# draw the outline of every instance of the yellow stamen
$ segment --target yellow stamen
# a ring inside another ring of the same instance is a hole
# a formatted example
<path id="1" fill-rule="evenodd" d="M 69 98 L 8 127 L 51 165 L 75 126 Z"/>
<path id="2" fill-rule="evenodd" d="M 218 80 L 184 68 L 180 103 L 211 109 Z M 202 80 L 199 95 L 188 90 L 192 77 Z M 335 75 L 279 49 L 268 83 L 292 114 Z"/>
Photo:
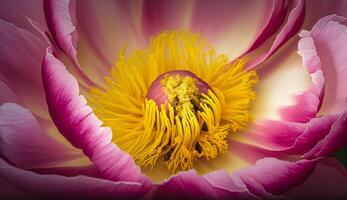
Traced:
<path id="1" fill-rule="evenodd" d="M 165 163 L 170 171 L 187 170 L 193 168 L 195 160 L 199 158 L 211 159 L 216 158 L 218 154 L 226 152 L 228 147 L 227 140 L 228 135 L 234 132 L 244 130 L 252 118 L 249 110 L 251 102 L 256 97 L 251 87 L 259 80 L 254 71 L 247 72 L 243 70 L 244 60 L 240 60 L 230 64 L 225 55 L 216 57 L 214 50 L 207 45 L 199 36 L 184 32 L 164 32 L 152 38 L 149 47 L 142 51 L 138 50 L 130 57 L 125 57 L 123 51 L 111 71 L 111 77 L 105 78 L 106 84 L 103 90 L 91 89 L 88 99 L 89 103 L 98 117 L 103 121 L 104 125 L 112 128 L 113 134 L 113 141 L 121 148 L 132 156 L 138 165 L 145 167 L 152 167 L 159 162 Z M 154 84 L 157 77 L 161 77 L 158 84 Z M 185 70 L 194 75 L 179 72 Z M 166 102 L 162 101 L 163 95 L 166 97 Z M 167 72 L 175 72 L 173 75 Z"/>

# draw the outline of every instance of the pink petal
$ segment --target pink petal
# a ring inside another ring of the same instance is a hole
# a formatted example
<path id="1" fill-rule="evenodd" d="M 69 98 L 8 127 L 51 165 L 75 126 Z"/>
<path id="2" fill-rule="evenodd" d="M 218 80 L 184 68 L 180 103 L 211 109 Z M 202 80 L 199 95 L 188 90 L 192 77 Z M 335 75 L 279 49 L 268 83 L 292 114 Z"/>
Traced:
<path id="1" fill-rule="evenodd" d="M 4 103 L 0 108 L 0 153 L 17 166 L 24 168 L 37 168 L 41 167 L 44 168 L 58 166 L 74 159 L 85 156 L 78 151 L 68 146 L 66 146 L 56 141 L 43 130 L 35 118 L 30 112 L 30 111 L 16 104 L 10 103 Z"/>
<path id="2" fill-rule="evenodd" d="M 44 2 L 44 7 L 47 25 L 54 39 L 59 46 L 66 55 L 70 58 L 73 63 L 72 65 L 76 72 L 76 76 L 80 77 L 80 82 L 88 84 L 86 87 L 93 87 L 97 86 L 84 72 L 81 67 L 77 59 L 77 50 L 76 52 L 78 36 L 75 25 L 76 23 L 76 2 L 68 0 L 48 0 Z"/>
<path id="3" fill-rule="evenodd" d="M 139 168 L 135 164 L 131 157 L 116 146 L 112 141 L 112 132 L 110 128 L 106 127 L 101 127 L 102 123 L 93 113 L 92 109 L 88 106 L 85 98 L 79 95 L 79 88 L 76 79 L 68 72 L 63 64 L 51 54 L 47 53 L 43 62 L 43 82 L 46 93 L 46 97 L 50 113 L 54 122 L 62 134 L 69 140 L 71 144 L 77 148 L 81 148 L 97 167 L 102 175 L 111 180 L 134 181 L 144 181 L 144 178 Z"/>
<path id="4" fill-rule="evenodd" d="M 8 85 L 4 82 L 0 80 L 0 105 L 2 105 L 4 103 L 8 102 L 12 102 L 16 103 L 20 102 L 17 96 L 12 90 L 12 89 L 8 87 Z"/>
<path id="5" fill-rule="evenodd" d="M 345 111 L 347 104 L 347 62 L 346 58 L 347 50 L 347 46 L 345 42 L 347 39 L 347 19 L 334 15 L 330 15 L 320 20 L 316 23 L 311 31 L 311 36 L 316 47 L 316 50 L 322 64 L 322 70 L 326 81 L 324 98 L 322 107 L 320 113 L 325 114 L 338 114 Z"/>
<path id="6" fill-rule="evenodd" d="M 248 190 L 243 183 L 238 180 L 233 180 L 226 172 L 222 171 L 218 171 L 212 172 L 203 176 L 199 176 L 194 170 L 191 170 L 187 172 L 182 172 L 159 185 L 156 191 L 154 199 L 235 199 L 257 199 L 254 195 L 250 194 Z"/>
<path id="7" fill-rule="evenodd" d="M 271 10 L 270 12 L 266 12 L 265 20 L 262 20 L 262 25 L 259 27 L 263 27 L 262 28 L 258 33 L 256 37 L 247 50 L 248 51 L 245 51 L 243 55 L 244 55 L 256 49 L 257 48 L 272 35 L 279 29 L 285 18 L 285 10 L 286 12 L 285 2 L 283 1 L 274 0 L 273 2 L 272 0 Z"/>
<path id="8" fill-rule="evenodd" d="M 285 6 L 282 1 L 217 1 L 211 1 L 202 1 L 196 2 L 192 10 L 192 16 L 190 22 L 189 29 L 194 32 L 201 33 L 216 49 L 218 53 L 227 54 L 232 59 L 237 58 L 245 52 L 255 49 L 275 32 L 283 22 L 286 11 Z M 176 18 L 180 19 L 181 12 L 175 12 L 179 14 Z M 160 16 L 157 20 L 157 21 L 161 20 Z"/>
<path id="9" fill-rule="evenodd" d="M 303 23 L 305 10 L 304 1 L 297 1 L 297 2 L 293 9 L 290 13 L 288 17 L 288 20 L 284 27 L 283 27 L 277 35 L 269 50 L 265 53 L 251 61 L 246 64 L 246 69 L 251 69 L 260 64 L 266 60 L 271 56 L 284 44 L 292 37 L 293 37 L 298 30 L 299 30 Z"/>
<path id="10" fill-rule="evenodd" d="M 259 196 L 268 197 L 269 193 L 274 194 L 280 194 L 289 189 L 301 183 L 311 174 L 314 169 L 316 164 L 316 160 L 302 160 L 295 162 L 291 162 L 279 160 L 272 158 L 266 158 L 261 160 L 260 160 L 252 167 L 235 172 L 234 175 L 240 178 L 247 186 L 250 191 L 255 194 Z"/>
<path id="11" fill-rule="evenodd" d="M 48 199 L 53 197 L 60 199 L 72 198 L 93 199 L 97 198 L 108 199 L 138 199 L 148 192 L 149 189 L 138 183 L 128 182 L 114 182 L 103 179 L 94 178 L 86 176 L 78 176 L 68 177 L 56 175 L 43 175 L 28 171 L 23 170 L 12 166 L 0 159 L 0 177 L 4 178 L 11 185 L 21 189 L 25 193 L 34 194 L 40 198 Z M 17 193 L 10 193 L 15 191 L 7 191 L 7 196 L 11 199 L 18 196 Z"/>
<path id="12" fill-rule="evenodd" d="M 2 42 L 0 44 L 0 73 L 5 77 L 7 86 L 14 92 L 24 106 L 30 109 L 34 114 L 44 118 L 48 118 L 48 114 L 44 97 L 41 79 L 41 63 L 43 58 L 44 50 L 46 49 L 47 45 L 43 38 L 39 39 L 26 30 L 17 27 L 0 19 L 0 37 Z"/>
<path id="13" fill-rule="evenodd" d="M 317 166 L 315 170 L 309 178 L 302 184 L 292 189 L 285 194 L 294 199 L 347 199 L 347 187 L 346 189 L 347 181 L 347 171 L 345 167 L 341 165 L 338 161 L 333 158 L 327 158 L 320 161 Z"/>
<path id="14" fill-rule="evenodd" d="M 312 80 L 313 84 L 308 90 L 299 95 L 295 95 L 296 104 L 292 106 L 283 107 L 280 111 L 281 117 L 285 120 L 297 122 L 306 122 L 315 117 L 319 110 L 321 105 L 324 93 L 325 80 L 323 75 L 321 63 L 320 59 L 316 51 L 316 47 L 312 38 L 311 37 L 309 32 L 302 31 L 300 34 L 301 39 L 298 44 L 298 54 L 301 55 L 304 66 L 311 75 Z"/>
<path id="15" fill-rule="evenodd" d="M 43 1 L 41 0 L 24 0 L 26 1 L 18 0 L 13 0 L 9 1 L 5 1 L 1 2 L 0 11 L 0 19 L 1 19 L 9 23 L 13 24 L 17 27 L 24 29 L 29 32 L 38 37 L 40 37 L 40 33 L 39 33 L 32 27 L 27 18 L 30 18 L 36 21 L 42 25 L 45 26 L 45 20 L 43 8 Z"/>
<path id="16" fill-rule="evenodd" d="M 230 175 L 222 170 L 211 172 L 200 177 L 193 169 L 187 172 L 182 172 L 177 175 L 172 177 L 160 185 L 159 184 L 155 194 L 155 199 L 187 199 L 191 198 L 196 199 L 247 199 L 270 198 L 285 198 L 280 196 L 275 196 L 275 195 L 283 192 L 303 182 L 312 172 L 316 164 L 316 161 L 303 160 L 295 162 L 284 161 L 273 158 L 266 158 L 260 160 L 253 166 L 235 172 Z"/>

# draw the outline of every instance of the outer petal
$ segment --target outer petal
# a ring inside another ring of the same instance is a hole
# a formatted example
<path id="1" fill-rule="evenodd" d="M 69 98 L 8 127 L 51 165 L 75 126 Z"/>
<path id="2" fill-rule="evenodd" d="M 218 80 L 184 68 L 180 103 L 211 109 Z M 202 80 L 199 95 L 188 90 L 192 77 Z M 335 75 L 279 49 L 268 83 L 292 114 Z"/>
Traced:
<path id="1" fill-rule="evenodd" d="M 157 188 L 154 199 L 257 199 L 254 195 L 250 193 L 242 181 L 237 180 L 233 180 L 226 172 L 222 171 L 218 171 L 212 172 L 203 176 L 200 176 L 193 170 L 186 172 L 182 172 L 166 181 Z"/>
<path id="2" fill-rule="evenodd" d="M 328 158 L 319 162 L 315 170 L 309 178 L 302 184 L 294 188 L 286 193 L 286 195 L 291 197 L 294 199 L 347 199 L 347 187 L 346 189 L 347 181 L 347 171 L 345 167 L 341 165 L 338 161 L 333 158 Z"/>
<path id="3" fill-rule="evenodd" d="M 8 87 L 8 85 L 4 82 L 0 80 L 0 105 L 2 105 L 4 103 L 9 102 L 13 102 L 17 103 L 20 102 L 17 96 L 12 90 L 12 89 Z"/>
<path id="4" fill-rule="evenodd" d="M 266 158 L 258 161 L 257 162 L 254 167 L 249 168 L 235 172 L 235 176 L 238 176 L 247 186 L 250 191 L 255 194 L 261 196 L 266 197 L 270 193 L 275 194 L 279 194 L 301 183 L 311 174 L 314 169 L 316 165 L 316 160 L 302 160 L 295 162 L 291 162 L 278 160 L 273 158 Z"/>
<path id="5" fill-rule="evenodd" d="M 24 106 L 30 109 L 35 114 L 46 119 L 48 117 L 46 105 L 44 97 L 40 73 L 41 69 L 41 63 L 44 52 L 47 46 L 45 41 L 36 37 L 29 32 L 23 29 L 21 29 L 12 24 L 6 22 L 0 19 L 0 37 L 2 42 L 0 44 L 0 73 L 5 77 L 0 79 L 5 82 L 8 88 L 14 92 Z"/>
<path id="6" fill-rule="evenodd" d="M 17 166 L 24 168 L 28 168 L 49 167 L 58 166 L 73 159 L 83 157 L 84 155 L 72 148 L 64 145 L 53 139 L 43 130 L 30 111 L 16 104 L 11 103 L 7 103 L 0 106 L 0 153 Z"/>
<path id="7" fill-rule="evenodd" d="M 101 127 L 102 123 L 93 113 L 92 109 L 88 106 L 86 100 L 83 96 L 79 96 L 79 88 L 77 82 L 67 70 L 62 63 L 51 54 L 47 53 L 43 62 L 43 82 L 46 93 L 46 97 L 50 113 L 54 122 L 62 134 L 77 148 L 81 148 L 84 152 L 94 163 L 102 174 L 110 180 L 137 181 L 141 182 L 145 180 L 139 169 L 129 155 L 118 148 L 112 141 L 112 132 L 110 128 L 106 127 Z"/>
<path id="8" fill-rule="evenodd" d="M 35 198 L 45 199 L 54 197 L 60 199 L 71 198 L 94 199 L 98 198 L 107 199 L 137 199 L 144 195 L 147 191 L 139 183 L 123 182 L 114 182 L 102 179 L 99 179 L 86 176 L 80 176 L 68 177 L 56 175 L 41 175 L 30 171 L 26 171 L 12 166 L 0 159 L 0 176 L 13 186 L 20 188 L 22 192 L 27 193 L 30 195 L 35 194 Z M 19 197 L 16 193 L 11 194 L 11 190 L 6 192 L 9 198 Z M 27 194 L 24 197 L 28 198 Z"/>
<path id="9" fill-rule="evenodd" d="M 246 199 L 269 198 L 284 198 L 286 197 L 276 196 L 273 194 L 279 194 L 302 182 L 311 174 L 315 167 L 316 161 L 305 160 L 294 162 L 283 161 L 273 158 L 266 158 L 258 161 L 254 166 L 234 172 L 229 176 L 225 171 L 217 171 L 211 172 L 202 176 L 197 175 L 195 171 L 182 172 L 166 181 L 162 184 L 158 186 L 155 197 L 158 199 L 187 199 L 191 198 L 206 199 Z"/>

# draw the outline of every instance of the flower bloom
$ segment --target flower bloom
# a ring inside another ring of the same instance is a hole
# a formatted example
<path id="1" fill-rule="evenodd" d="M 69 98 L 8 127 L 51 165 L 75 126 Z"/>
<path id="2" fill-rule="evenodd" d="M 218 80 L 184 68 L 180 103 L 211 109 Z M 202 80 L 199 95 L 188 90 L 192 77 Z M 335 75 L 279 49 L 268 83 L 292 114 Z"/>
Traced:
<path id="1" fill-rule="evenodd" d="M 313 1 L 98 1 L 48 1 L 9 1 L 2 4 L 0 16 L 0 63 L 0 169 L 1 195 L 10 198 L 47 198 L 52 195 L 59 198 L 78 197 L 88 198 L 133 199 L 256 199 L 279 198 L 346 198 L 347 171 L 331 155 L 347 143 L 347 90 L 346 86 L 347 66 L 347 31 L 346 6 L 343 1 L 323 1 L 318 5 Z"/>

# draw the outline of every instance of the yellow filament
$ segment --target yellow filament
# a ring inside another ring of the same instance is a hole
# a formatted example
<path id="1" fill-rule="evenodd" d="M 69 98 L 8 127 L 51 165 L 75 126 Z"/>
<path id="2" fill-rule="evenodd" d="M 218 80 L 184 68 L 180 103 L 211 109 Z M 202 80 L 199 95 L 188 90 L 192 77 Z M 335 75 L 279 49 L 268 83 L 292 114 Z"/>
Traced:
<path id="1" fill-rule="evenodd" d="M 216 56 L 215 51 L 198 35 L 194 35 L 187 32 L 164 32 L 152 38 L 147 49 L 135 51 L 129 58 L 122 51 L 111 72 L 111 76 L 105 78 L 105 86 L 102 90 L 94 88 L 89 91 L 88 102 L 100 120 L 107 126 L 111 127 L 113 132 L 113 142 L 132 156 L 138 165 L 145 167 L 152 167 L 159 162 L 165 163 L 171 172 L 193 168 L 195 160 L 199 158 L 211 159 L 228 150 L 227 138 L 231 133 L 242 130 L 247 127 L 252 117 L 249 111 L 251 103 L 256 97 L 251 87 L 259 80 L 254 71 L 243 71 L 244 60 L 239 60 L 230 64 L 226 55 Z M 162 82 L 170 100 L 167 104 L 158 106 L 152 99 L 145 99 L 151 84 L 160 74 L 176 70 L 188 70 L 206 82 L 212 88 L 205 94 L 199 94 L 194 81 L 188 77 L 182 79 L 170 76 Z M 178 100 L 177 104 L 170 104 L 177 96 Z M 192 102 L 196 103 L 199 107 L 192 106 Z M 181 88 L 176 88 L 178 81 Z"/>

